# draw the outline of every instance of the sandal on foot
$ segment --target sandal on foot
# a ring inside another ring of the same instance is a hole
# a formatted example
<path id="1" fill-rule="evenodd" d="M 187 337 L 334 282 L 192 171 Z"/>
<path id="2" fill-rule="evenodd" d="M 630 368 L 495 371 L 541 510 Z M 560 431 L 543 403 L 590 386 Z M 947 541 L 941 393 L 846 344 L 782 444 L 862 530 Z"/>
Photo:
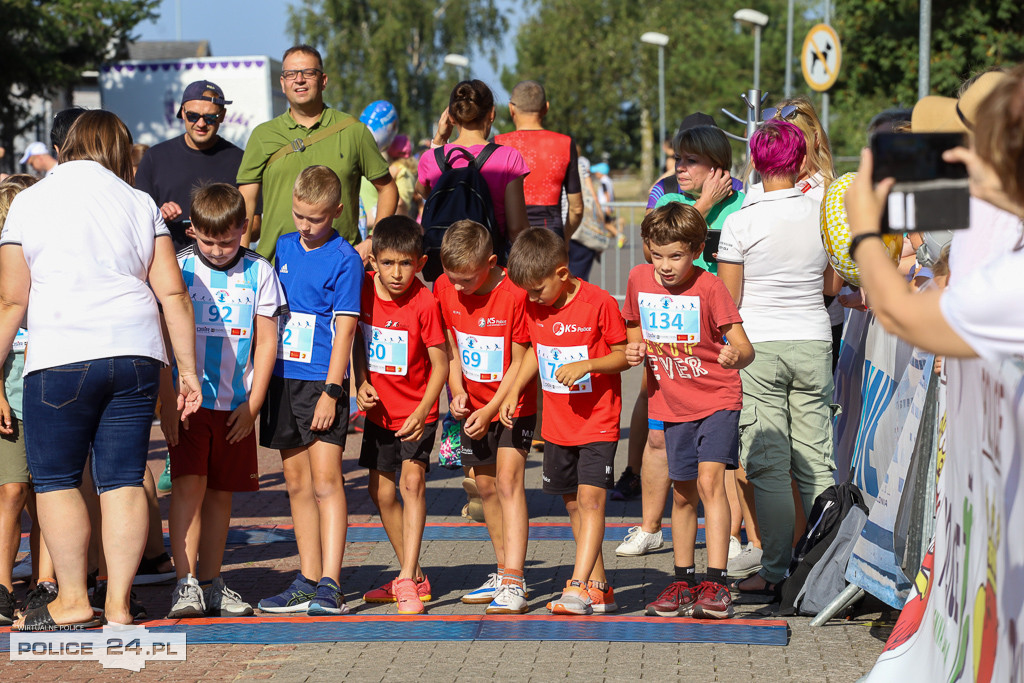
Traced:
<path id="1" fill-rule="evenodd" d="M 103 620 L 95 617 L 87 621 L 68 624 L 57 624 L 50 614 L 48 604 L 27 613 L 21 626 L 12 627 L 12 630 L 28 632 L 55 631 L 73 631 L 100 628 Z"/>
<path id="2" fill-rule="evenodd" d="M 778 599 L 780 584 L 772 584 L 768 582 L 761 577 L 757 576 L 765 585 L 757 589 L 745 589 L 740 587 L 740 584 L 746 582 L 755 577 L 750 577 L 732 582 L 728 588 L 742 596 L 765 596 Z"/>

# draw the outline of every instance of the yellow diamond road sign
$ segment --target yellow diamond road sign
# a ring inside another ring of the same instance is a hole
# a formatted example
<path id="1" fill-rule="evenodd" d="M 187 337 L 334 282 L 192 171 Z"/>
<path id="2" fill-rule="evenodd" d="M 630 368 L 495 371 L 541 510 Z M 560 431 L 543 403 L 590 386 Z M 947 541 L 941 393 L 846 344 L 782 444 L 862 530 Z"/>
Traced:
<path id="1" fill-rule="evenodd" d="M 831 88 L 837 80 L 841 63 L 841 47 L 838 35 L 832 27 L 826 24 L 818 24 L 809 31 L 804 41 L 801 62 L 804 77 L 808 85 L 817 92 L 824 92 Z"/>

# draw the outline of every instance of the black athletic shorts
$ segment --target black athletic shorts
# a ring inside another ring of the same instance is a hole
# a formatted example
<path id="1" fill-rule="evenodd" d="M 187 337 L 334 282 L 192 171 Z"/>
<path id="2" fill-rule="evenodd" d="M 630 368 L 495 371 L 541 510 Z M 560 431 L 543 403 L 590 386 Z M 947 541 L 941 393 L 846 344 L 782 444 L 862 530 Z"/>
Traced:
<path id="1" fill-rule="evenodd" d="M 483 439 L 475 440 L 470 439 L 463 430 L 461 434 L 461 446 L 460 455 L 463 466 L 483 466 L 496 464 L 497 452 L 499 448 L 514 448 L 529 454 L 532 443 L 536 422 L 536 415 L 514 417 L 512 429 L 507 428 L 500 420 L 493 421 L 490 425 L 487 433 Z"/>
<path id="2" fill-rule="evenodd" d="M 586 485 L 609 489 L 613 487 L 613 464 L 618 442 L 597 442 L 576 446 L 564 446 L 548 442 L 544 443 L 543 464 L 543 491 L 550 494 L 559 495 L 576 493 L 579 485 Z"/>
<path id="3" fill-rule="evenodd" d="M 316 406 L 324 390 L 325 382 L 284 378 L 271 376 L 266 398 L 260 414 L 260 446 L 284 450 L 304 447 L 318 440 L 344 447 L 346 443 L 349 413 L 348 381 L 343 384 L 343 394 L 336 400 L 335 418 L 329 430 L 318 432 L 310 429 Z"/>

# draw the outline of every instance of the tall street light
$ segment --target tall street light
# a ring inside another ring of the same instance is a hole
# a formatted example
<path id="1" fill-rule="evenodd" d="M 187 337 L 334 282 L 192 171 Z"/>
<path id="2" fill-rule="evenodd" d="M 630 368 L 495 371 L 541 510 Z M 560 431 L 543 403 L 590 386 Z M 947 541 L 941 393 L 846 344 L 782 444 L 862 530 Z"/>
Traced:
<path id="1" fill-rule="evenodd" d="M 659 135 L 660 163 L 659 174 L 664 171 L 666 164 L 666 156 L 664 146 L 665 134 L 665 122 L 666 118 L 665 109 L 664 60 L 664 49 L 669 41 L 669 37 L 663 33 L 655 32 L 646 32 L 641 37 L 642 42 L 659 47 Z"/>
<path id="2" fill-rule="evenodd" d="M 755 90 L 760 90 L 760 86 L 759 82 L 760 76 L 760 55 L 761 33 L 762 29 L 769 21 L 768 15 L 753 9 L 741 9 L 733 14 L 733 19 L 740 24 L 753 27 L 754 31 L 755 44 L 754 63 L 754 77 L 753 84 Z"/>
<path id="3" fill-rule="evenodd" d="M 450 53 L 445 55 L 443 60 L 445 64 L 456 68 L 461 80 L 466 80 L 469 64 L 469 59 L 465 56 L 460 54 Z"/>

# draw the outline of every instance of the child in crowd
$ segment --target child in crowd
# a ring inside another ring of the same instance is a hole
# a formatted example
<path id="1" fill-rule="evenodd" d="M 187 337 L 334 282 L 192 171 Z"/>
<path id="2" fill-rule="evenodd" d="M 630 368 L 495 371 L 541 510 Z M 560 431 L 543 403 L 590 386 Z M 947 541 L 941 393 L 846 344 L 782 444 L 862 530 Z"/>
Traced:
<path id="1" fill-rule="evenodd" d="M 247 224 L 243 197 L 234 186 L 218 182 L 193 192 L 188 235 L 196 241 L 177 255 L 195 312 L 197 366 L 202 372 L 203 404 L 180 430 L 173 371 L 168 367 L 161 372 L 161 426 L 169 449 L 173 487 L 169 518 L 171 547 L 178 579 L 168 618 L 252 615 L 252 607 L 226 585 L 220 573 L 231 514 L 232 492 L 258 490 L 258 462 L 254 426 L 265 398 L 275 360 L 278 337 L 275 318 L 287 311 L 286 297 L 271 263 L 258 254 L 240 246 Z"/>
<path id="2" fill-rule="evenodd" d="M 430 586 L 419 565 L 420 546 L 426 519 L 425 478 L 437 430 L 439 396 L 447 378 L 449 365 L 441 316 L 436 300 L 416 276 L 426 263 L 420 226 L 408 216 L 388 216 L 375 225 L 371 260 L 377 273 L 365 275 L 354 360 L 358 407 L 367 412 L 359 464 L 369 469 L 368 489 L 401 566 L 398 578 L 364 595 L 365 602 L 397 602 L 399 614 L 423 614 L 423 602 L 430 600 Z M 400 471 L 402 501 L 397 500 L 396 474 Z"/>
<path id="3" fill-rule="evenodd" d="M 616 611 L 613 590 L 607 580 L 601 551 L 604 535 L 606 490 L 613 486 L 613 462 L 619 434 L 621 383 L 619 374 L 628 367 L 625 356 L 626 331 L 615 301 L 605 290 L 572 276 L 568 268 L 564 243 L 554 232 L 534 227 L 519 236 L 510 253 L 508 271 L 510 280 L 527 291 L 526 320 L 534 353 L 524 355 L 522 366 L 499 411 L 506 428 L 512 429 L 520 400 L 539 371 L 546 412 L 541 434 L 544 440 L 543 490 L 563 497 L 577 544 L 573 574 L 561 596 L 547 604 L 554 614 L 583 615 Z"/>
<path id="4" fill-rule="evenodd" d="M 288 298 L 289 314 L 282 319 L 275 368 L 261 416 L 260 441 L 264 447 L 280 449 L 300 560 L 300 573 L 284 592 L 260 601 L 258 608 L 271 613 L 305 612 L 311 615 L 335 615 L 349 612 L 339 583 L 347 529 L 347 505 L 343 487 L 342 462 L 349 413 L 347 372 L 359 311 L 363 272 L 362 261 L 351 245 L 332 228 L 332 221 L 342 212 L 340 179 L 326 166 L 309 166 L 298 175 L 293 189 L 292 212 L 297 232 L 281 236 L 276 243 L 276 269 Z"/>
<path id="5" fill-rule="evenodd" d="M 22 378 L 27 337 L 21 328 L 3 366 L 3 381 L 0 385 L 0 626 L 12 624 L 15 616 L 15 599 L 13 595 L 13 567 L 20 543 L 20 517 L 28 497 L 30 480 L 21 417 Z M 18 174 L 6 178 L 0 185 L 0 229 L 2 229 L 14 196 L 37 181 L 30 176 Z"/>
<path id="6" fill-rule="evenodd" d="M 524 313 L 526 293 L 510 281 L 504 268 L 499 267 L 488 230 L 479 223 L 465 219 L 448 227 L 442 242 L 440 256 L 445 273 L 436 281 L 434 292 L 441 306 L 451 355 L 448 383 L 452 394 L 451 412 L 462 423 L 461 456 L 463 467 L 469 467 L 483 501 L 483 511 L 497 559 L 497 569 L 482 586 L 462 597 L 462 603 L 487 605 L 486 614 L 525 613 L 528 608 L 523 573 L 528 540 L 529 520 L 524 484 L 525 466 L 536 423 L 536 386 L 532 379 L 517 403 L 510 428 L 501 423 L 497 412 L 516 378 L 530 342 Z"/>
<path id="7" fill-rule="evenodd" d="M 740 314 L 723 282 L 693 263 L 703 251 L 708 226 L 696 208 L 676 201 L 654 210 L 643 219 L 640 234 L 652 257 L 652 264 L 640 264 L 630 272 L 623 314 L 627 322 L 628 343 L 626 354 L 629 365 L 638 365 L 647 358 L 649 417 L 664 422 L 669 476 L 673 483 L 672 525 L 675 580 L 646 609 L 651 615 L 725 619 L 734 615 L 726 578 L 731 513 L 725 492 L 725 471 L 737 468 L 739 419 L 742 402 L 742 387 L 738 370 L 751 362 L 755 353 L 742 328 Z M 705 580 L 697 585 L 695 578 L 694 547 L 696 538 L 698 497 L 705 509 L 708 564 Z"/>

